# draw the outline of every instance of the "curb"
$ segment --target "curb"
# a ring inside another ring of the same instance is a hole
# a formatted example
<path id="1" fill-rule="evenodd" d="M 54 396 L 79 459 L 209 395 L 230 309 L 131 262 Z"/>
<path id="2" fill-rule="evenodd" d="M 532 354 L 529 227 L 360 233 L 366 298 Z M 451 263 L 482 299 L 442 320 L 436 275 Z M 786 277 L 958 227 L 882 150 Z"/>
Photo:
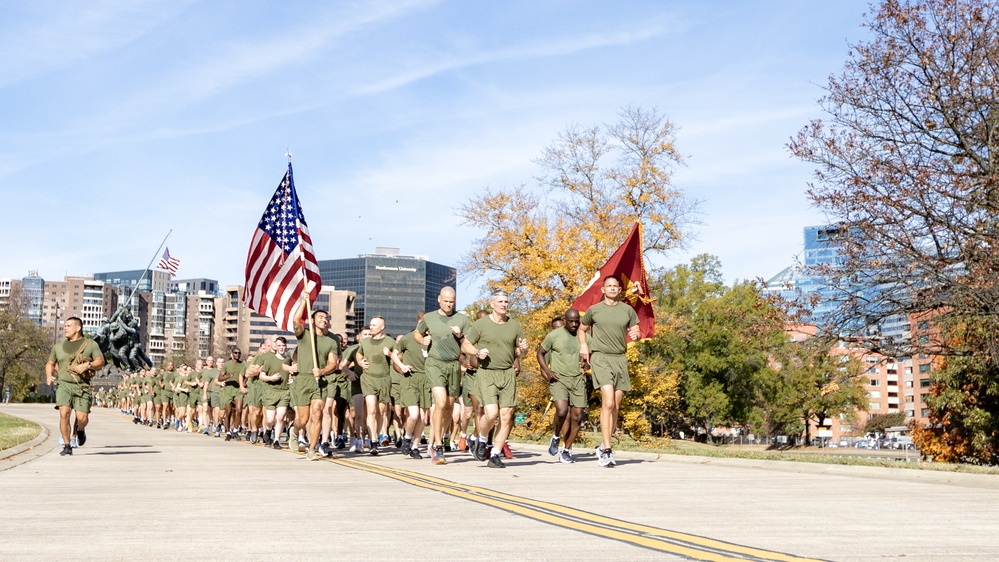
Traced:
<path id="1" fill-rule="evenodd" d="M 34 439 L 16 446 L 0 451 L 0 460 L 4 460 L 24 452 L 28 451 L 41 444 L 49 438 L 49 432 L 46 425 L 38 424 L 41 429 L 40 433 Z"/>

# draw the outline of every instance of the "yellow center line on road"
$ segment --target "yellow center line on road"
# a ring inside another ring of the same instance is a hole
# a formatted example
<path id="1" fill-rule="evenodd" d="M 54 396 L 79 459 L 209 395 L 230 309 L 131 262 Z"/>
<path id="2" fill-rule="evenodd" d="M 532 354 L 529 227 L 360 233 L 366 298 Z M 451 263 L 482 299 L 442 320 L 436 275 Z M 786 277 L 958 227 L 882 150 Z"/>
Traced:
<path id="1" fill-rule="evenodd" d="M 388 467 L 354 459 L 337 458 L 330 461 L 339 465 L 380 475 L 410 484 L 501 509 L 519 515 L 554 525 L 617 540 L 657 551 L 671 553 L 697 560 L 772 560 L 786 562 L 810 562 L 814 560 L 776 552 L 733 544 L 706 538 L 628 522 L 564 506 L 503 493 L 479 487 L 466 485 L 420 473 Z"/>

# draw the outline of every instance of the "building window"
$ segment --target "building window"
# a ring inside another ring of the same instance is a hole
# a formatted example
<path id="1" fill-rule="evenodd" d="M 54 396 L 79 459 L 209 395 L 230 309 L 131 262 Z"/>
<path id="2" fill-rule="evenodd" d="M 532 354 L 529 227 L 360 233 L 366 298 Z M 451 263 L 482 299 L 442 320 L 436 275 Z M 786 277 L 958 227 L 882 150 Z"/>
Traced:
<path id="1" fill-rule="evenodd" d="M 927 388 L 931 386 L 931 380 L 929 379 L 921 379 L 920 382 L 920 387 L 923 388 Z"/>
<path id="2" fill-rule="evenodd" d="M 932 372 L 931 371 L 931 365 L 929 364 L 923 364 L 919 366 L 919 373 L 923 374 Z"/>
<path id="3" fill-rule="evenodd" d="M 879 386 L 881 385 L 881 381 L 878 379 L 871 379 L 870 382 L 870 386 Z"/>

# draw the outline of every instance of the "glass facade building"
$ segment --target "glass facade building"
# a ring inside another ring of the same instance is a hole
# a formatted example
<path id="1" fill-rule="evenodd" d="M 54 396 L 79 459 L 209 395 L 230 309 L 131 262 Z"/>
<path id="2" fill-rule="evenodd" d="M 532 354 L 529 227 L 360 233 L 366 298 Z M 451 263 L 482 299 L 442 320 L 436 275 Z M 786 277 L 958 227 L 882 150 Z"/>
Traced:
<path id="1" fill-rule="evenodd" d="M 94 279 L 102 281 L 106 284 L 118 287 L 122 287 L 139 292 L 165 292 L 169 291 L 170 277 L 168 272 L 157 270 L 130 270 L 126 271 L 94 273 Z"/>
<path id="2" fill-rule="evenodd" d="M 429 311 L 438 309 L 437 296 L 444 286 L 456 286 L 456 268 L 431 262 L 424 257 L 387 254 L 370 254 L 352 258 L 318 261 L 323 285 L 331 285 L 340 290 L 347 290 L 356 293 L 354 312 L 358 325 L 367 325 L 374 316 L 383 316 L 386 321 L 386 332 L 395 336 L 415 329 L 417 314 L 422 311 Z"/>

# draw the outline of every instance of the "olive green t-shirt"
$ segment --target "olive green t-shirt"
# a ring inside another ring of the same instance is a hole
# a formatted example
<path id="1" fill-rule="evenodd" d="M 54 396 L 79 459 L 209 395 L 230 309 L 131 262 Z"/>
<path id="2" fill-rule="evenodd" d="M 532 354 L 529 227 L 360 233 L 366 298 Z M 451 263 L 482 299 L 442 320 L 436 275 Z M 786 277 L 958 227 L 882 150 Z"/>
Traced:
<path id="1" fill-rule="evenodd" d="M 356 362 L 356 355 L 360 345 L 355 344 L 348 347 L 344 350 L 344 359 L 352 372 L 359 377 L 364 372 Z"/>
<path id="2" fill-rule="evenodd" d="M 611 306 L 602 301 L 589 307 L 581 319 L 582 324 L 591 326 L 592 343 L 589 344 L 591 353 L 596 352 L 611 354 L 622 354 L 626 353 L 627 335 L 627 329 L 638 324 L 637 314 L 631 306 L 622 302 Z"/>
<path id="3" fill-rule="evenodd" d="M 312 341 L 311 330 L 306 329 L 303 333 L 302 336 L 298 338 L 297 353 L 299 376 L 304 375 L 312 376 L 313 364 Z M 325 368 L 328 362 L 329 353 L 333 353 L 337 357 L 339 350 L 335 340 L 331 337 L 327 335 L 316 335 L 316 345 L 318 361 L 318 367 L 321 369 Z"/>
<path id="4" fill-rule="evenodd" d="M 580 345 L 577 335 L 572 335 L 562 326 L 548 333 L 540 346 L 545 352 L 545 357 L 549 364 L 552 371 L 559 375 L 572 376 L 581 375 L 582 371 L 580 367 Z M 592 341 L 588 333 L 586 336 L 588 344 Z"/>
<path id="5" fill-rule="evenodd" d="M 358 351 L 368 361 L 369 365 L 368 369 L 363 371 L 363 376 L 378 377 L 386 377 L 391 375 L 391 369 L 389 363 L 390 359 L 385 353 L 385 349 L 390 353 L 395 344 L 395 340 L 386 336 L 379 339 L 371 337 L 365 338 L 360 342 Z"/>
<path id="6" fill-rule="evenodd" d="M 428 333 L 433 337 L 428 351 L 429 357 L 443 361 L 457 361 L 460 354 L 460 341 L 455 338 L 450 326 L 458 326 L 462 334 L 466 334 L 470 324 L 467 316 L 456 312 L 449 316 L 442 315 L 439 310 L 424 315 L 418 325 L 416 330 L 424 336 Z"/>
<path id="7" fill-rule="evenodd" d="M 68 369 L 74 358 L 82 352 L 83 357 L 91 361 L 103 356 L 97 343 L 85 336 L 74 342 L 68 340 L 64 340 L 55 345 L 50 353 L 49 360 L 57 364 L 58 368 L 57 381 L 74 383 L 82 382 L 77 375 L 70 373 Z"/>
<path id="8" fill-rule="evenodd" d="M 228 377 L 224 382 L 226 386 L 239 387 L 239 376 L 246 373 L 245 372 L 247 366 L 246 362 L 238 361 L 230 360 L 226 361 L 220 374 L 220 379 L 224 376 Z"/>
<path id="9" fill-rule="evenodd" d="M 412 367 L 414 372 L 425 372 L 425 361 L 426 357 L 424 355 L 427 351 L 427 346 L 422 346 L 417 342 L 413 333 L 408 331 L 396 344 L 395 348 L 401 355 L 400 359 L 403 363 Z"/>
<path id="10" fill-rule="evenodd" d="M 261 384 L 267 385 L 278 390 L 287 390 L 289 374 L 283 368 L 285 360 L 277 357 L 276 353 L 268 352 L 259 355 L 254 359 L 253 364 L 261 366 L 261 375 L 266 375 L 270 376 L 276 374 L 282 375 L 280 379 L 276 381 L 266 381 L 260 380 Z"/>
<path id="11" fill-rule="evenodd" d="M 483 360 L 479 361 L 479 369 L 503 370 L 512 368 L 516 357 L 516 349 L 519 339 L 523 337 L 522 329 L 519 322 L 509 319 L 501 324 L 494 322 L 488 315 L 473 323 L 467 334 L 467 339 L 479 349 L 486 348 L 490 354 Z"/>
<path id="12" fill-rule="evenodd" d="M 161 371 L 157 376 L 157 378 L 163 381 L 163 390 L 168 393 L 173 392 L 173 386 L 175 382 L 179 375 L 176 371 L 165 371 Z"/>
<path id="13" fill-rule="evenodd" d="M 205 383 L 209 393 L 215 393 L 219 392 L 220 388 L 214 384 L 218 377 L 219 373 L 219 369 L 210 368 L 202 370 L 202 381 Z"/>

